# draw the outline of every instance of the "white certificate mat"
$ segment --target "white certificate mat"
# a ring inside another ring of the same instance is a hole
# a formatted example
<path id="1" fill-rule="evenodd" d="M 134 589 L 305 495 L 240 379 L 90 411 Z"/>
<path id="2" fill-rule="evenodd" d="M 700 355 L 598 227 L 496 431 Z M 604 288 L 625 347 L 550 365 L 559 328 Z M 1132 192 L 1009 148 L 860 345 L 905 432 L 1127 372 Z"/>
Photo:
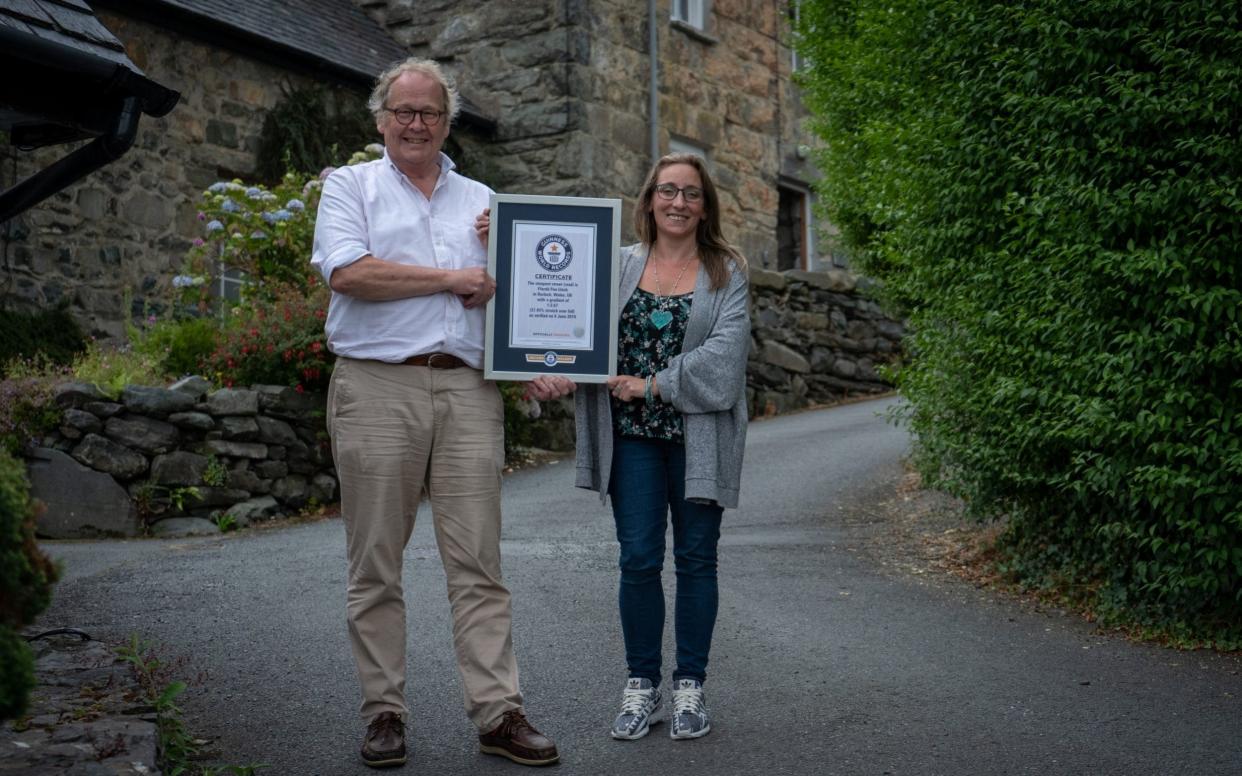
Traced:
<path id="1" fill-rule="evenodd" d="M 594 224 L 569 225 L 549 222 L 513 221 L 512 294 L 509 346 L 515 348 L 591 350 L 594 345 L 594 260 L 596 245 L 596 228 Z"/>

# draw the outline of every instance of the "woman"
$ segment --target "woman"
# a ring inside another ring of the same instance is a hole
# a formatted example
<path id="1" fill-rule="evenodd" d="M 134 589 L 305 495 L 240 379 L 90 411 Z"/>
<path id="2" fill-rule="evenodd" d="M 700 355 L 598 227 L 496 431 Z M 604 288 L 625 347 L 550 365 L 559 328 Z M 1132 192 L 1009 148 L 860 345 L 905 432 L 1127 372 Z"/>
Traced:
<path id="1" fill-rule="evenodd" d="M 667 523 L 671 512 L 677 585 L 675 621 L 676 648 L 670 734 L 673 739 L 699 738 L 711 730 L 703 686 L 717 611 L 717 546 L 723 509 L 737 504 L 747 418 L 745 387 L 749 332 L 746 260 L 721 235 L 718 197 L 701 157 L 674 153 L 660 158 L 647 177 L 635 209 L 635 228 L 642 242 L 622 249 L 619 298 L 625 300 L 618 327 L 618 375 L 603 385 L 589 385 L 577 394 L 577 485 L 611 495 L 620 553 L 619 607 L 629 674 L 611 736 L 620 739 L 640 739 L 659 718 L 654 715 L 661 705 L 661 647 L 665 616 L 661 577 Z M 529 394 L 541 400 L 563 395 L 576 387 L 565 378 L 541 377 L 531 382 Z"/>

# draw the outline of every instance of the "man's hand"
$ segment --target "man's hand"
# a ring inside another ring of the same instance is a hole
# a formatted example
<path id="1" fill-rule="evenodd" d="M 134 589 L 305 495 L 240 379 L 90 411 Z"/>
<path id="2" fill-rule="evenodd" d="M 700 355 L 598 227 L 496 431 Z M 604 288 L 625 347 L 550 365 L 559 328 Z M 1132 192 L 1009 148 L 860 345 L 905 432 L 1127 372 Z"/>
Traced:
<path id="1" fill-rule="evenodd" d="M 490 208 L 485 208 L 480 215 L 476 217 L 475 227 L 476 235 L 484 248 L 488 248 L 488 243 L 490 228 Z"/>
<path id="2" fill-rule="evenodd" d="M 451 277 L 449 290 L 460 297 L 464 307 L 468 309 L 484 305 L 492 298 L 496 289 L 496 282 L 486 271 L 484 267 L 473 267 L 454 271 Z"/>
<path id="3" fill-rule="evenodd" d="M 576 390 L 576 384 L 570 379 L 555 375 L 541 375 L 526 383 L 524 398 L 545 401 L 568 395 Z"/>

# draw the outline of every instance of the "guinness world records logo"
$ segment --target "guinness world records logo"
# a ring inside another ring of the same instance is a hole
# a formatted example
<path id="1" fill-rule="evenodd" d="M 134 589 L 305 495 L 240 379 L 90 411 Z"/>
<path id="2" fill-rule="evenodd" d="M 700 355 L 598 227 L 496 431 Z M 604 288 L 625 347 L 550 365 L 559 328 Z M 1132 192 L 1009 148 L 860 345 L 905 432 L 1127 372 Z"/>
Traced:
<path id="1" fill-rule="evenodd" d="M 536 251 L 536 258 L 539 264 L 546 270 L 550 272 L 558 272 L 566 268 L 571 262 L 573 255 L 572 247 L 569 241 L 562 236 L 553 234 L 545 237 L 539 242 Z"/>

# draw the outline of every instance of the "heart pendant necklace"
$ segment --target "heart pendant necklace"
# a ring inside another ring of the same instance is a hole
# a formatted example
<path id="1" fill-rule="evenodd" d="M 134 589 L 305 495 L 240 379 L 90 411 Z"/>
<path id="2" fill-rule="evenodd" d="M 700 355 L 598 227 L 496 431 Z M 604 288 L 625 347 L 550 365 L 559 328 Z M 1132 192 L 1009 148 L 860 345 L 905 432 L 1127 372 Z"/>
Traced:
<path id="1" fill-rule="evenodd" d="M 657 330 L 661 330 L 670 324 L 673 319 L 673 314 L 668 308 L 671 297 L 663 294 L 658 271 L 658 265 L 653 263 L 651 267 L 656 290 L 658 308 L 649 313 L 649 319 Z M 670 290 L 675 292 L 692 259 L 688 259 L 683 263 L 679 273 Z"/>

